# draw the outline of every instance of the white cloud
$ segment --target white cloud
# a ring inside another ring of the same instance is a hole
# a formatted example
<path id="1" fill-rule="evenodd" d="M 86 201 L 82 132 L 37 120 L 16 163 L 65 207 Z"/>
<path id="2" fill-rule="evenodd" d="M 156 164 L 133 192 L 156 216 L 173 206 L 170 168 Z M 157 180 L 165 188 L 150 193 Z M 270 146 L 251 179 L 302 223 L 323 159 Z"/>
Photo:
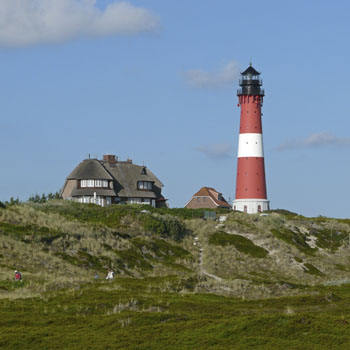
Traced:
<path id="1" fill-rule="evenodd" d="M 231 157 L 232 149 L 231 150 L 231 145 L 227 143 L 220 143 L 218 144 L 207 145 L 196 147 L 195 149 L 200 152 L 204 154 L 206 156 L 213 159 L 218 159 L 227 158 Z"/>
<path id="2" fill-rule="evenodd" d="M 60 42 L 81 36 L 129 35 L 156 30 L 158 26 L 158 18 L 148 10 L 140 7 L 136 7 L 127 2 L 111 2 L 103 11 L 96 6 L 96 0 L 0 0 L 0 46 L 26 46 L 44 43 L 51 43 Z"/>
<path id="3" fill-rule="evenodd" d="M 320 133 L 316 133 L 309 136 L 303 139 L 290 140 L 283 143 L 276 148 L 279 151 L 289 150 L 294 149 L 309 148 L 313 148 L 327 146 L 343 146 L 350 147 L 350 138 L 344 138 L 338 137 L 330 133 L 326 132 L 322 132 Z"/>
<path id="4" fill-rule="evenodd" d="M 209 72 L 198 69 L 193 69 L 185 72 L 184 75 L 186 81 L 190 86 L 198 88 L 212 88 L 223 87 L 232 85 L 234 81 L 238 79 L 239 75 L 239 69 L 238 65 L 236 61 L 231 61 L 226 64 L 219 69 L 220 70 Z"/>

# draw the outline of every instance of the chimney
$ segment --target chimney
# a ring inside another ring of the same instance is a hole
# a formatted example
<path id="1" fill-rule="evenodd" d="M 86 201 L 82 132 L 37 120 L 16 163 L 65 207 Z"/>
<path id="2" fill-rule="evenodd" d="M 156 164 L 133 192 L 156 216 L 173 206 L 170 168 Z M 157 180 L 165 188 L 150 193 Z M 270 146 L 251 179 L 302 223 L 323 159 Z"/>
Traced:
<path id="1" fill-rule="evenodd" d="M 113 164 L 117 163 L 117 159 L 115 155 L 108 154 L 103 156 L 103 161 L 107 162 L 111 164 Z"/>

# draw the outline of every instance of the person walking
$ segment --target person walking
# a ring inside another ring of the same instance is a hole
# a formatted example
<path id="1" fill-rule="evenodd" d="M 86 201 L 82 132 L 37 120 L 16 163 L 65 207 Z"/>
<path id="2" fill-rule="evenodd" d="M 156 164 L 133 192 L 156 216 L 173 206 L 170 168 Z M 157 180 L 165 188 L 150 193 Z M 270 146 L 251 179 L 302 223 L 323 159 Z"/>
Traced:
<path id="1" fill-rule="evenodd" d="M 114 272 L 111 270 L 109 270 L 107 276 L 106 275 L 106 280 L 110 280 L 114 279 Z"/>
<path id="2" fill-rule="evenodd" d="M 15 281 L 18 282 L 18 281 L 22 282 L 22 277 L 21 273 L 17 270 L 15 270 Z"/>

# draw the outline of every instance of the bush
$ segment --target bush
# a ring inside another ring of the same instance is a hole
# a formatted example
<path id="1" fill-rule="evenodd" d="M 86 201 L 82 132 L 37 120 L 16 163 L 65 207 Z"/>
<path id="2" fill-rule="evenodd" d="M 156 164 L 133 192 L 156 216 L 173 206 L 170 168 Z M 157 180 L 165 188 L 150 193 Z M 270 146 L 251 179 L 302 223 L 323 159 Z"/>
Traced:
<path id="1" fill-rule="evenodd" d="M 38 226 L 33 224 L 29 225 L 23 225 L 0 222 L 0 234 L 6 235 L 18 240 L 22 240 L 23 242 L 28 243 L 31 241 L 41 242 L 47 244 L 51 244 L 54 240 L 58 238 L 66 235 L 66 233 L 44 227 Z"/>
<path id="2" fill-rule="evenodd" d="M 296 226 L 294 231 L 287 228 L 282 228 L 282 227 L 278 229 L 272 229 L 271 232 L 275 237 L 284 241 L 289 244 L 291 244 L 298 248 L 301 251 L 307 254 L 312 255 L 317 251 L 317 248 L 312 248 L 308 245 L 305 234 L 301 233 L 299 229 Z"/>
<path id="3" fill-rule="evenodd" d="M 171 238 L 178 241 L 182 239 L 186 235 L 187 231 L 183 223 L 179 221 L 176 217 L 173 217 L 169 215 L 161 216 L 149 215 L 145 215 L 142 219 L 142 223 L 144 228 L 146 232 L 156 234 L 165 237 Z"/>
<path id="4" fill-rule="evenodd" d="M 217 245 L 222 246 L 233 245 L 238 251 L 256 258 L 264 258 L 268 255 L 268 251 L 263 248 L 256 245 L 250 240 L 240 235 L 230 234 L 223 232 L 219 231 L 211 235 L 209 239 L 209 244 Z"/>
<path id="5" fill-rule="evenodd" d="M 324 274 L 313 265 L 309 263 L 305 263 L 304 265 L 305 269 L 304 267 L 304 272 L 314 275 L 319 276 L 323 276 Z"/>

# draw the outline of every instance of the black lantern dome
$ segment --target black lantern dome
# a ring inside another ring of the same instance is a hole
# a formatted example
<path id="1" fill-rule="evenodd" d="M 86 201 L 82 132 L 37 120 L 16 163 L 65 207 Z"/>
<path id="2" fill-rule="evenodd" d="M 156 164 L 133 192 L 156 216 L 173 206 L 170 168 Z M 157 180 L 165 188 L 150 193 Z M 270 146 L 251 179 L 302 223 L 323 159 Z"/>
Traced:
<path id="1" fill-rule="evenodd" d="M 261 87 L 262 85 L 262 81 L 260 78 L 260 74 L 250 63 L 250 65 L 245 71 L 241 73 L 241 78 L 239 82 L 240 87 L 237 92 L 238 97 L 239 96 L 245 95 L 256 96 L 264 96 L 264 91 Z"/>

